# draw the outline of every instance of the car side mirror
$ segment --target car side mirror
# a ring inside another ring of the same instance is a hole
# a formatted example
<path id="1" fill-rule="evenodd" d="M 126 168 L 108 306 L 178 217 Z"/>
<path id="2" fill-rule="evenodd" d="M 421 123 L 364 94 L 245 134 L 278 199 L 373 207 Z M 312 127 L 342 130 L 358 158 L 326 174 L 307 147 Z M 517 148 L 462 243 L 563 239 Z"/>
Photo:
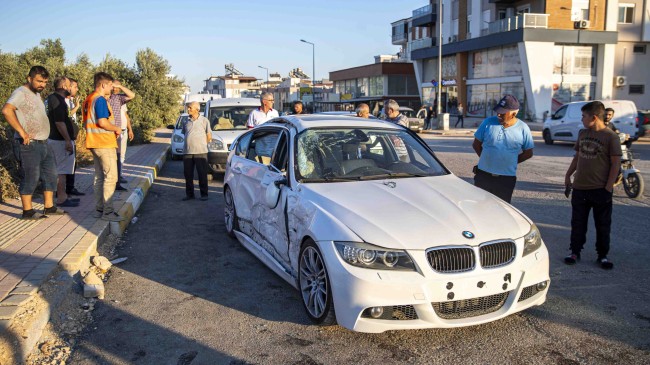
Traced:
<path id="1" fill-rule="evenodd" d="M 282 185 L 286 185 L 287 181 L 286 177 L 282 177 L 282 178 L 275 180 L 270 184 L 266 187 L 265 196 L 265 202 L 267 206 L 271 209 L 276 208 L 278 204 Z"/>
<path id="2" fill-rule="evenodd" d="M 171 130 L 175 129 L 174 125 L 167 125 L 167 129 L 171 129 Z"/>

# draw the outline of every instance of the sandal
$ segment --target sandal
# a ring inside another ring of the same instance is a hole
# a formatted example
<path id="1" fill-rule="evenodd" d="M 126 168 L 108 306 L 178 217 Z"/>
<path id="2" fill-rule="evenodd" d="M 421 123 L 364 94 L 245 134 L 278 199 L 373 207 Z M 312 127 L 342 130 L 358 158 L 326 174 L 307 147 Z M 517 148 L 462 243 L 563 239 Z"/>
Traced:
<path id="1" fill-rule="evenodd" d="M 51 206 L 53 207 L 45 208 L 44 209 L 44 213 L 42 214 L 46 215 L 50 214 L 51 215 L 60 215 L 67 214 L 65 213 L 67 212 L 62 209 L 55 206 Z"/>
<path id="2" fill-rule="evenodd" d="M 22 218 L 20 219 L 27 220 L 36 220 L 45 218 L 49 218 L 45 215 L 40 213 L 32 209 L 27 211 L 23 211 Z"/>

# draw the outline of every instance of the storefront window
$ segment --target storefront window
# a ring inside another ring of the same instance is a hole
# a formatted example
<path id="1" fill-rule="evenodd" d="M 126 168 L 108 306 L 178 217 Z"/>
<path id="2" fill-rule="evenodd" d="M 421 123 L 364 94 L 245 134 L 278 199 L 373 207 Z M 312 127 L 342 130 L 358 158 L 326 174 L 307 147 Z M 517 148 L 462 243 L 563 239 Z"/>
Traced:
<path id="1" fill-rule="evenodd" d="M 368 79 L 366 78 L 358 78 L 357 81 L 358 97 L 361 97 L 368 96 Z"/>
<path id="2" fill-rule="evenodd" d="M 486 85 L 471 85 L 467 87 L 468 93 L 468 101 L 466 111 L 468 117 L 485 117 L 486 97 Z"/>
<path id="3" fill-rule="evenodd" d="M 587 75 L 596 76 L 596 67 L 595 61 L 596 59 L 596 49 L 592 46 L 581 46 L 557 45 L 554 47 L 553 62 L 553 73 L 559 75 L 565 75 L 569 74 L 580 75 Z"/>
<path id="4" fill-rule="evenodd" d="M 403 75 L 388 75 L 388 95 L 406 95 L 406 77 Z"/>
<path id="5" fill-rule="evenodd" d="M 563 104 L 571 102 L 593 100 L 595 93 L 595 83 L 591 82 L 592 83 L 569 83 L 555 84 L 553 85 L 552 108 L 551 112 L 554 112 L 562 106 Z"/>
<path id="6" fill-rule="evenodd" d="M 498 77 L 502 76 L 502 52 L 501 48 L 493 48 L 488 50 L 487 77 Z"/>
<path id="7" fill-rule="evenodd" d="M 369 78 L 369 96 L 379 96 L 383 95 L 383 76 L 375 76 Z"/>

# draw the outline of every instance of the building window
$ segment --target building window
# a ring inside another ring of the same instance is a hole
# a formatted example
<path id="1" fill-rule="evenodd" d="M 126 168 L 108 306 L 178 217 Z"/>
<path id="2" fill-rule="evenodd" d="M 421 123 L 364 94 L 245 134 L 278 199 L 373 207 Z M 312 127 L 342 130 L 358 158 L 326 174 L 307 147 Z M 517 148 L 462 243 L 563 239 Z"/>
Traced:
<path id="1" fill-rule="evenodd" d="M 629 85 L 629 94 L 644 94 L 644 85 Z"/>
<path id="2" fill-rule="evenodd" d="M 646 45 L 634 45 L 633 49 L 633 53 L 638 54 L 646 54 Z"/>
<path id="3" fill-rule="evenodd" d="M 635 4 L 633 4 L 619 3 L 618 23 L 628 24 L 632 24 L 633 22 L 634 16 L 634 12 Z"/>

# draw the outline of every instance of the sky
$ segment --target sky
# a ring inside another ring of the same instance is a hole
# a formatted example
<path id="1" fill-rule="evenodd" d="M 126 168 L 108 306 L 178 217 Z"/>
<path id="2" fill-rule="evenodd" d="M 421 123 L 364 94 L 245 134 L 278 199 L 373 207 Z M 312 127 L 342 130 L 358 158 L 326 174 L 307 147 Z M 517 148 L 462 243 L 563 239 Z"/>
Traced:
<path id="1" fill-rule="evenodd" d="M 411 16 L 412 11 L 428 4 L 427 0 L 323 0 L 317 1 L 261 0 L 192 0 L 68 1 L 0 0 L 0 14 L 4 15 L 0 25 L 0 52 L 19 54 L 40 44 L 40 40 L 60 38 L 66 53 L 66 62 L 73 63 L 80 54 L 86 53 L 94 64 L 98 64 L 108 54 L 130 65 L 135 65 L 135 55 L 138 50 L 149 48 L 167 60 L 171 68 L 171 73 L 186 81 L 192 92 L 200 92 L 204 79 L 225 74 L 225 64 L 233 63 L 236 69 L 248 76 L 266 80 L 266 71 L 258 66 L 268 67 L 270 73 L 278 72 L 285 78 L 291 69 L 299 67 L 308 75 L 312 76 L 312 45 L 299 41 L 303 39 L 315 44 L 316 79 L 329 78 L 329 72 L 373 63 L 376 55 L 398 53 L 399 47 L 391 44 L 391 23 Z"/>

